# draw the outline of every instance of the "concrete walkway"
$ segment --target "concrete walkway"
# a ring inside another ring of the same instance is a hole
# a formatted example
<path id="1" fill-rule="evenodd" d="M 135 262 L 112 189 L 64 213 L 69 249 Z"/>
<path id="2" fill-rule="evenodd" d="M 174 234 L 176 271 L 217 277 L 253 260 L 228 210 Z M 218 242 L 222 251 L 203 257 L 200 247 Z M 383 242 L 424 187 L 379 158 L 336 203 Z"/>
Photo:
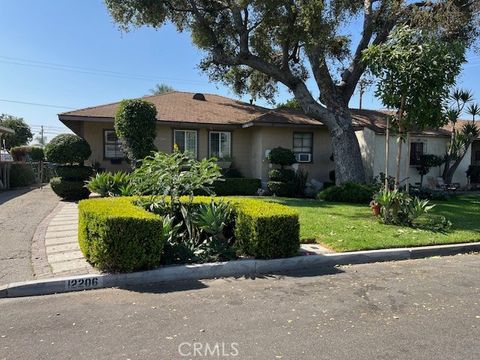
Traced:
<path id="1" fill-rule="evenodd" d="M 34 274 L 31 262 L 31 253 L 32 239 L 38 226 L 47 215 L 59 204 L 59 199 L 53 192 L 48 185 L 42 188 L 26 188 L 4 191 L 0 192 L 0 285 L 14 282 L 30 280 L 34 279 Z"/>
<path id="2" fill-rule="evenodd" d="M 78 241 L 78 208 L 76 203 L 70 203 L 64 202 L 59 204 L 48 224 L 45 234 L 44 239 L 47 260 L 50 267 L 51 273 L 54 276 L 74 275 L 79 274 L 96 273 L 92 266 L 86 262 L 79 248 Z"/>

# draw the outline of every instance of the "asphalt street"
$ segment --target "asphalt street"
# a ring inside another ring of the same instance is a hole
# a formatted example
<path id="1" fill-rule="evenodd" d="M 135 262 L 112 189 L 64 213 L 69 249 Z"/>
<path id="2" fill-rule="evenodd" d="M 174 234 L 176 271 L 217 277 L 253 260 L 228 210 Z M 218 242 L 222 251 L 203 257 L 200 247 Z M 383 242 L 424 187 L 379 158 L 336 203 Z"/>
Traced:
<path id="1" fill-rule="evenodd" d="M 166 284 L 127 289 L 110 289 L 37 297 L 0 300 L 0 359 L 311 359 L 480 359 L 480 256 L 475 254 L 449 257 L 360 265 L 300 272 L 254 279 L 224 279 Z"/>
<path id="2" fill-rule="evenodd" d="M 43 188 L 10 190 L 4 192 L 0 192 L 0 285 L 6 284 L 11 282 L 24 281 L 33 279 L 33 272 L 31 262 L 31 252 L 32 238 L 38 225 L 55 207 L 58 203 L 59 199 L 48 186 Z"/>

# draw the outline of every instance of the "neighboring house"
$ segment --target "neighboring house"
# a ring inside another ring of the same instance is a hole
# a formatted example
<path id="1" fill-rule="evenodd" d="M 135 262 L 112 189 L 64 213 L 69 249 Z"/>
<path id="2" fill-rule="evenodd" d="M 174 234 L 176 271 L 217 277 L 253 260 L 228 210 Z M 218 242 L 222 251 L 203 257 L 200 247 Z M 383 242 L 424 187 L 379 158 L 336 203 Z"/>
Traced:
<path id="1" fill-rule="evenodd" d="M 298 166 L 309 172 L 310 178 L 322 182 L 330 181 L 329 174 L 335 167 L 331 159 L 332 153 L 330 135 L 325 125 L 297 111 L 291 110 L 274 110 L 211 94 L 198 94 L 177 91 L 158 95 L 149 96 L 142 98 L 153 103 L 157 109 L 157 135 L 155 144 L 159 151 L 172 152 L 175 143 L 181 151 L 189 151 L 199 158 L 212 157 L 232 159 L 233 165 L 246 177 L 259 178 L 266 182 L 270 165 L 266 158 L 269 150 L 279 146 L 293 150 L 299 162 Z M 59 119 L 76 134 L 86 139 L 92 148 L 91 163 L 99 162 L 102 167 L 110 171 L 123 170 L 129 168 L 114 130 L 114 118 L 119 102 L 59 114 Z M 367 174 L 371 178 L 383 171 L 385 140 L 384 131 L 387 114 L 381 111 L 352 109 L 353 121 L 360 144 Z M 449 135 L 447 129 L 430 133 L 426 132 L 418 137 L 412 137 L 412 146 L 418 140 L 426 145 L 422 148 L 424 153 L 433 153 L 444 154 Z M 392 175 L 394 170 L 396 143 L 392 136 L 390 168 Z M 457 170 L 465 179 L 459 182 L 466 184 L 465 168 Z M 416 171 L 413 167 L 410 172 L 410 177 L 416 180 Z M 421 152 L 420 148 L 416 147 L 416 157 Z M 470 163 L 470 154 L 468 154 L 465 161 Z"/>
<path id="2" fill-rule="evenodd" d="M 421 155 L 426 154 L 431 154 L 443 157 L 446 153 L 449 142 L 451 138 L 451 126 L 447 126 L 443 128 L 435 130 L 428 130 L 418 133 L 409 133 L 409 145 L 403 144 L 400 169 L 400 180 L 402 184 L 406 183 L 407 177 L 410 184 L 420 184 L 420 176 L 417 169 Z M 372 179 L 380 173 L 385 172 L 386 150 L 386 123 L 385 119 L 371 117 L 357 120 L 356 124 L 357 128 L 356 134 L 361 148 L 364 165 L 368 178 Z M 459 183 L 462 187 L 468 184 L 466 172 L 470 165 L 480 165 L 480 139 L 477 139 L 469 149 L 456 171 L 453 178 L 453 183 Z M 397 140 L 396 135 L 391 135 L 389 145 L 390 147 L 389 151 L 388 174 L 394 176 L 396 172 Z M 443 171 L 443 166 L 431 168 L 429 173 L 424 178 L 424 185 L 428 187 L 427 180 L 428 177 L 436 178 L 441 176 Z M 466 123 L 472 121 L 462 120 L 457 121 L 457 130 L 461 130 L 461 127 Z M 408 175 L 406 168 L 408 160 Z"/>

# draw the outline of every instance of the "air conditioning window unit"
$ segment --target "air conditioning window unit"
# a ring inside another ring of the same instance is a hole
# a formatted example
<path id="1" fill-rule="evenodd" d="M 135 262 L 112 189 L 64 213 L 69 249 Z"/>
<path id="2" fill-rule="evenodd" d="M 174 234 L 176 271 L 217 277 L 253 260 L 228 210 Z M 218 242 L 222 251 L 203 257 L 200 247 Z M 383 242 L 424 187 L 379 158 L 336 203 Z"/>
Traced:
<path id="1" fill-rule="evenodd" d="M 307 163 L 311 162 L 312 156 L 310 153 L 299 153 L 295 154 L 297 162 L 300 163 Z"/>

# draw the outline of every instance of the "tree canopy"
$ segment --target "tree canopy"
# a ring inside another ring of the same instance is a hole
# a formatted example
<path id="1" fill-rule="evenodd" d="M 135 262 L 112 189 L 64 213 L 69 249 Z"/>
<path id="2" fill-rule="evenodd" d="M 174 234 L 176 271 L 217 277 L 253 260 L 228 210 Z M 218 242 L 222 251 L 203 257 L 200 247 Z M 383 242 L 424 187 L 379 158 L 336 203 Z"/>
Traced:
<path id="1" fill-rule="evenodd" d="M 32 140 L 33 136 L 30 126 L 21 118 L 6 114 L 2 114 L 0 117 L 0 125 L 7 127 L 14 130 L 15 134 L 7 134 L 3 135 L 7 149 L 14 147 L 28 144 Z"/>
<path id="2" fill-rule="evenodd" d="M 156 84 L 155 87 L 149 90 L 150 94 L 154 95 L 158 95 L 170 92 L 175 91 L 175 89 L 169 85 L 162 83 L 160 84 Z"/>
<path id="3" fill-rule="evenodd" d="M 478 11 L 473 0 L 440 0 L 429 2 L 416 2 L 397 0 L 236 0 L 164 0 L 152 1 L 130 0 L 104 0 L 113 18 L 124 30 L 145 25 L 158 28 L 170 21 L 181 31 L 188 30 L 191 35 L 193 43 L 206 53 L 199 67 L 207 73 L 213 81 L 220 81 L 230 86 L 238 93 L 273 100 L 279 83 L 285 85 L 293 94 L 306 114 L 323 122 L 330 129 L 338 182 L 355 181 L 365 181 L 365 176 L 360 151 L 353 127 L 348 104 L 365 69 L 365 65 L 361 59 L 363 50 L 371 44 L 382 44 L 397 25 L 406 23 L 416 27 L 427 27 L 443 40 L 460 39 L 469 45 L 477 34 L 476 19 Z M 356 29 L 350 26 L 363 17 L 362 29 Z M 309 89 L 306 82 L 311 76 L 317 86 Z M 352 44 L 352 38 L 361 32 L 358 43 Z"/>

